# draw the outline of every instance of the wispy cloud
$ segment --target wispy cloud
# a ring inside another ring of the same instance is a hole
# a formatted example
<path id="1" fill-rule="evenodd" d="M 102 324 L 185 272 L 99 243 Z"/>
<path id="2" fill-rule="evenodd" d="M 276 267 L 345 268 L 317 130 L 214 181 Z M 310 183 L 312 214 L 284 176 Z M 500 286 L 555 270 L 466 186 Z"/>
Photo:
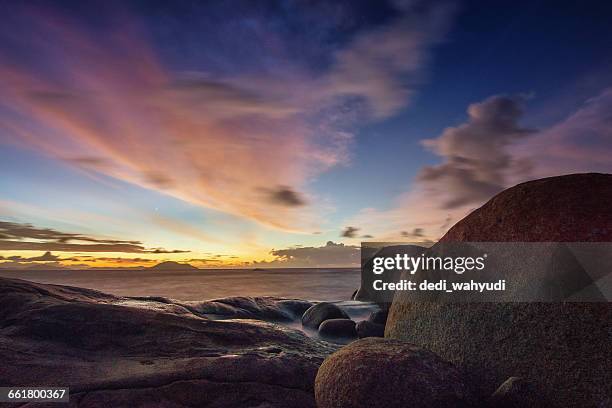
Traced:
<path id="1" fill-rule="evenodd" d="M 319 174 L 348 160 L 353 126 L 362 121 L 377 120 L 393 114 L 406 105 L 428 56 L 429 49 L 444 33 L 450 10 L 437 4 L 403 8 L 400 16 L 387 25 L 360 32 L 328 56 L 329 63 L 315 70 L 289 58 L 279 50 L 289 47 L 271 32 L 266 35 L 270 43 L 278 42 L 282 46 L 266 48 L 267 57 L 282 61 L 282 72 L 232 70 L 225 74 L 199 67 L 191 71 L 171 69 L 153 44 L 145 40 L 146 36 L 129 26 L 113 27 L 112 32 L 97 32 L 94 41 L 88 30 L 68 18 L 15 11 L 13 19 L 29 30 L 14 26 L 0 64 L 0 114 L 3 140 L 50 155 L 87 171 L 101 173 L 174 196 L 189 202 L 247 218 L 272 227 L 288 230 L 314 231 L 321 220 L 316 200 L 308 200 L 308 183 Z M 38 69 L 14 49 L 25 49 L 27 55 L 36 55 Z"/>
<path id="2" fill-rule="evenodd" d="M 165 254 L 190 252 L 182 250 L 168 250 L 161 248 L 145 248 L 140 241 L 107 239 L 103 239 L 79 234 L 62 232 L 48 228 L 39 228 L 28 224 L 0 221 L 0 250 L 6 251 L 23 250 L 57 251 L 68 252 L 113 252 L 136 253 Z M 36 259 L 28 259 L 32 261 Z"/>

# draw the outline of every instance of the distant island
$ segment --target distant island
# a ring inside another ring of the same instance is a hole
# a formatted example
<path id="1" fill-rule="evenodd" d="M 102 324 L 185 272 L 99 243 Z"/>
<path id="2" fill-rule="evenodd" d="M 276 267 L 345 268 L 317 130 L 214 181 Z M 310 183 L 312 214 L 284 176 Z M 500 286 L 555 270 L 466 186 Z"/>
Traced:
<path id="1" fill-rule="evenodd" d="M 199 268 L 187 263 L 181 263 L 173 261 L 165 261 L 148 268 L 146 269 L 155 270 L 166 270 L 170 271 L 183 270 L 199 270 Z"/>

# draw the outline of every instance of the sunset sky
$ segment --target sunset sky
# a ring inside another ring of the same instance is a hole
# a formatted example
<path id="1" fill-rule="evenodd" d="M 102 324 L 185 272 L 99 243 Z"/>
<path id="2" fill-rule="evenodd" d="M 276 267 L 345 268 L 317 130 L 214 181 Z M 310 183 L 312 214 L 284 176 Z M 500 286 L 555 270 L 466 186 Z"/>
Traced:
<path id="1" fill-rule="evenodd" d="M 164 259 L 191 263 L 197 267 L 342 266 L 358 264 L 360 241 L 429 241 L 437 239 L 455 222 L 504 188 L 533 178 L 584 171 L 612 171 L 612 2 L 506 1 L 503 11 L 490 2 L 414 1 L 144 1 L 0 1 L 0 268 L 57 267 L 115 267 L 150 266 Z"/>

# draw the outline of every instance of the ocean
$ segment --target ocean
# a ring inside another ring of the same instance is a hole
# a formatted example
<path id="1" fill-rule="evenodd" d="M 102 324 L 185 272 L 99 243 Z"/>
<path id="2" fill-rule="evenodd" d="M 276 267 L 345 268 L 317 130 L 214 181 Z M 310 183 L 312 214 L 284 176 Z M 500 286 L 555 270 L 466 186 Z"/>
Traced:
<path id="1" fill-rule="evenodd" d="M 289 269 L 249 270 L 245 269 L 211 269 L 176 271 L 132 270 L 57 270 L 53 271 L 25 270 L 12 271 L 0 270 L 0 276 L 23 279 L 35 282 L 82 287 L 122 296 L 161 296 L 184 300 L 207 300 L 235 296 L 270 296 L 321 301 L 340 301 L 349 300 L 352 294 L 360 286 L 360 268 L 331 269 L 323 268 L 297 268 Z"/>

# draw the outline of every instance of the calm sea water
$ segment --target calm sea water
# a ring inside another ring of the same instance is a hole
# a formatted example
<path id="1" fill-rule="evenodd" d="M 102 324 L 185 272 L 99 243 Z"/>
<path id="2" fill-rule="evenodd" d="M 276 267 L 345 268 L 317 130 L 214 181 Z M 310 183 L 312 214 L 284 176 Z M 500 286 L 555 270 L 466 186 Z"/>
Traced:
<path id="1" fill-rule="evenodd" d="M 225 269 L 221 270 L 155 271 L 147 270 L 119 270 L 19 271 L 0 271 L 0 276 L 23 279 L 38 282 L 83 287 L 123 296 L 162 296 L 185 300 L 204 300 L 235 296 L 273 296 L 314 300 L 337 301 L 350 299 L 351 295 L 360 285 L 360 269 L 275 269 L 263 270 Z"/>

